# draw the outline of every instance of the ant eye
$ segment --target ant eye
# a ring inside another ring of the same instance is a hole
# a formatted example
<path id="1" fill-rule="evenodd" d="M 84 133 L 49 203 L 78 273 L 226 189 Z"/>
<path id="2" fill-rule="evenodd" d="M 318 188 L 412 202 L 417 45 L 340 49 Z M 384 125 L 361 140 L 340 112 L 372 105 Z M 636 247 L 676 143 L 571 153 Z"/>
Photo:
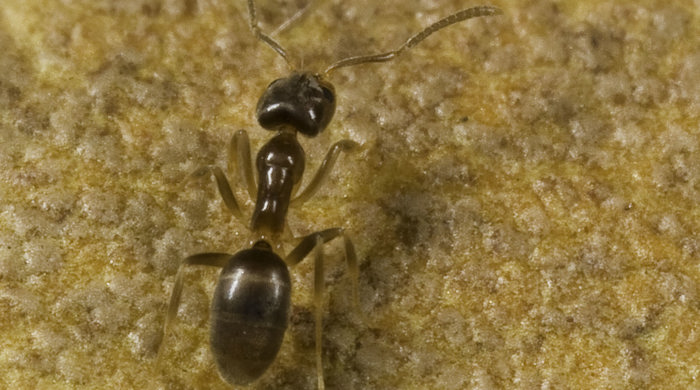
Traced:
<path id="1" fill-rule="evenodd" d="M 256 112 L 258 121 L 263 128 L 270 130 L 277 130 L 282 127 L 289 126 L 309 137 L 314 137 L 324 130 L 332 118 L 335 110 L 335 96 L 333 88 L 330 84 L 323 81 L 317 76 L 309 73 L 294 73 L 288 77 L 276 80 L 270 84 L 258 102 Z"/>

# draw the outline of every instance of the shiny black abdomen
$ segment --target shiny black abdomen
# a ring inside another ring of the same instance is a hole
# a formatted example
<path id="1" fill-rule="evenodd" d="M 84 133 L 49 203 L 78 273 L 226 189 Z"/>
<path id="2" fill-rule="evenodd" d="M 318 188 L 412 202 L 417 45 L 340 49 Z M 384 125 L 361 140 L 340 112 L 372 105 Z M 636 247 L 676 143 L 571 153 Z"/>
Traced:
<path id="1" fill-rule="evenodd" d="M 291 287 L 289 273 L 286 265 L 280 257 L 270 250 L 253 248 L 236 253 L 222 271 L 212 300 L 210 341 L 213 355 L 221 375 L 227 382 L 237 385 L 244 385 L 253 381 L 260 377 L 274 360 L 280 348 L 287 326 L 290 303 Z"/>

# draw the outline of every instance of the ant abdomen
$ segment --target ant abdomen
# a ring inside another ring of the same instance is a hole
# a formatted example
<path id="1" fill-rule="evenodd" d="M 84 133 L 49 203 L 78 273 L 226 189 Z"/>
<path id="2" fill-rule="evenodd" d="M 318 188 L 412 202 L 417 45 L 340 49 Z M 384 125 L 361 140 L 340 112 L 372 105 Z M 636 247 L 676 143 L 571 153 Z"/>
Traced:
<path id="1" fill-rule="evenodd" d="M 259 378 L 273 362 L 280 348 L 286 330 L 290 305 L 291 286 L 288 268 L 282 259 L 268 247 L 257 245 L 250 249 L 241 251 L 233 256 L 221 272 L 212 301 L 210 339 L 212 352 L 219 371 L 226 381 L 232 384 L 245 385 Z"/>

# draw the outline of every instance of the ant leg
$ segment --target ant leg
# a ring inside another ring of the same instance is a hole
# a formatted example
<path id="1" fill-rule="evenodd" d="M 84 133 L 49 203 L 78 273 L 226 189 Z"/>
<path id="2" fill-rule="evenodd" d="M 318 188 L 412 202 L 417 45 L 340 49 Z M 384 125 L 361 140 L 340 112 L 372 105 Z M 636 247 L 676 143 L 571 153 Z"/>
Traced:
<path id="1" fill-rule="evenodd" d="M 323 304 L 324 280 L 323 253 L 322 249 L 323 241 L 320 236 L 316 236 L 316 242 L 314 252 L 314 301 L 315 311 L 314 315 L 315 323 L 315 348 L 318 389 L 323 390 L 325 386 L 324 382 L 323 373 L 322 348 L 322 326 Z"/>
<path id="2" fill-rule="evenodd" d="M 229 183 L 223 171 L 217 166 L 205 166 L 198 169 L 190 175 L 192 177 L 200 177 L 209 174 L 213 174 L 216 180 L 217 186 L 225 205 L 233 215 L 242 220 L 242 212 L 233 194 Z"/>
<path id="3" fill-rule="evenodd" d="M 183 278 L 185 266 L 194 265 L 204 265 L 218 267 L 223 267 L 232 255 L 225 253 L 200 253 L 185 258 L 180 265 L 178 269 L 172 291 L 167 313 L 162 330 L 156 341 L 157 347 L 157 367 L 160 367 L 160 362 L 162 354 L 162 346 L 171 322 L 173 321 L 177 314 L 183 287 Z"/>
<path id="4" fill-rule="evenodd" d="M 344 243 L 344 255 L 352 285 L 354 306 L 360 315 L 362 315 L 360 310 L 358 294 L 359 273 L 359 269 L 355 247 L 351 240 L 342 228 L 331 228 L 305 236 L 300 242 L 286 257 L 285 261 L 290 267 L 295 265 L 302 261 L 315 247 L 318 239 L 321 239 L 322 243 L 326 243 L 342 235 Z"/>
<path id="5" fill-rule="evenodd" d="M 291 267 L 302 261 L 315 247 L 319 238 L 320 238 L 322 243 L 328 242 L 339 236 L 343 235 L 343 228 L 333 228 L 313 233 L 302 238 L 298 245 L 288 254 L 284 260 L 287 265 Z"/>
<path id="6" fill-rule="evenodd" d="M 296 265 L 305 258 L 310 252 L 314 251 L 314 294 L 315 316 L 315 334 L 316 360 L 318 384 L 318 389 L 324 390 L 324 385 L 322 359 L 322 325 L 323 303 L 324 281 L 324 264 L 322 246 L 326 243 L 341 235 L 344 241 L 344 253 L 352 282 L 353 298 L 357 311 L 361 314 L 359 309 L 358 290 L 358 276 L 359 272 L 355 250 L 351 240 L 347 236 L 342 228 L 333 228 L 310 234 L 303 238 L 300 242 L 284 260 L 290 266 Z"/>
<path id="7" fill-rule="evenodd" d="M 231 140 L 229 152 L 229 164 L 228 168 L 230 174 L 236 172 L 244 185 L 246 186 L 250 198 L 254 200 L 256 198 L 257 190 L 253 174 L 250 145 L 248 136 L 246 130 L 238 130 L 234 135 Z M 237 158 L 233 158 L 234 154 Z"/>
<path id="8" fill-rule="evenodd" d="M 313 178 L 304 190 L 291 201 L 292 204 L 300 204 L 312 197 L 326 178 L 334 165 L 340 153 L 349 151 L 359 146 L 356 142 L 349 140 L 342 140 L 332 145 Z"/>
<path id="9" fill-rule="evenodd" d="M 350 238 L 345 234 L 343 234 L 345 259 L 347 264 L 352 289 L 353 299 L 353 304 L 358 314 L 362 318 L 364 322 L 367 322 L 363 313 L 360 308 L 358 291 L 359 277 L 359 268 L 355 248 Z"/>

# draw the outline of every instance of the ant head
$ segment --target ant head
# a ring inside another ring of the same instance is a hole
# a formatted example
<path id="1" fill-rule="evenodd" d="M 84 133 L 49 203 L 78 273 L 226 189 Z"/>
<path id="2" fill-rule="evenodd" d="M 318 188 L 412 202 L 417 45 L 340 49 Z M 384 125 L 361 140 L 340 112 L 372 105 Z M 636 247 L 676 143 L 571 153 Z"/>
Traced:
<path id="1" fill-rule="evenodd" d="M 270 84 L 259 100 L 257 105 L 256 114 L 258 121 L 263 128 L 270 130 L 277 130 L 288 125 L 308 137 L 314 137 L 323 131 L 333 117 L 336 105 L 334 88 L 331 84 L 321 79 L 319 75 L 306 72 L 296 72 L 287 77 L 278 79 Z"/>
<path id="2" fill-rule="evenodd" d="M 321 75 L 307 72 L 294 72 L 290 76 L 273 81 L 259 100 L 256 111 L 258 121 L 263 128 L 270 130 L 279 130 L 285 127 L 290 127 L 307 136 L 314 137 L 324 130 L 330 121 L 335 111 L 335 94 L 333 86 L 322 79 Z M 396 49 L 384 53 L 351 57 L 343 59 L 327 67 L 323 73 L 324 77 L 339 68 L 374 62 L 384 62 L 392 60 L 405 51 L 413 47 L 435 32 L 455 23 L 476 17 L 501 14 L 501 9 L 488 6 L 480 6 L 462 10 L 441 19 L 412 36 L 403 44 Z M 280 44 L 260 30 L 257 20 L 254 0 L 247 0 L 250 19 L 250 27 L 256 38 L 265 43 L 282 57 L 290 68 L 293 67 L 286 52 Z"/>

